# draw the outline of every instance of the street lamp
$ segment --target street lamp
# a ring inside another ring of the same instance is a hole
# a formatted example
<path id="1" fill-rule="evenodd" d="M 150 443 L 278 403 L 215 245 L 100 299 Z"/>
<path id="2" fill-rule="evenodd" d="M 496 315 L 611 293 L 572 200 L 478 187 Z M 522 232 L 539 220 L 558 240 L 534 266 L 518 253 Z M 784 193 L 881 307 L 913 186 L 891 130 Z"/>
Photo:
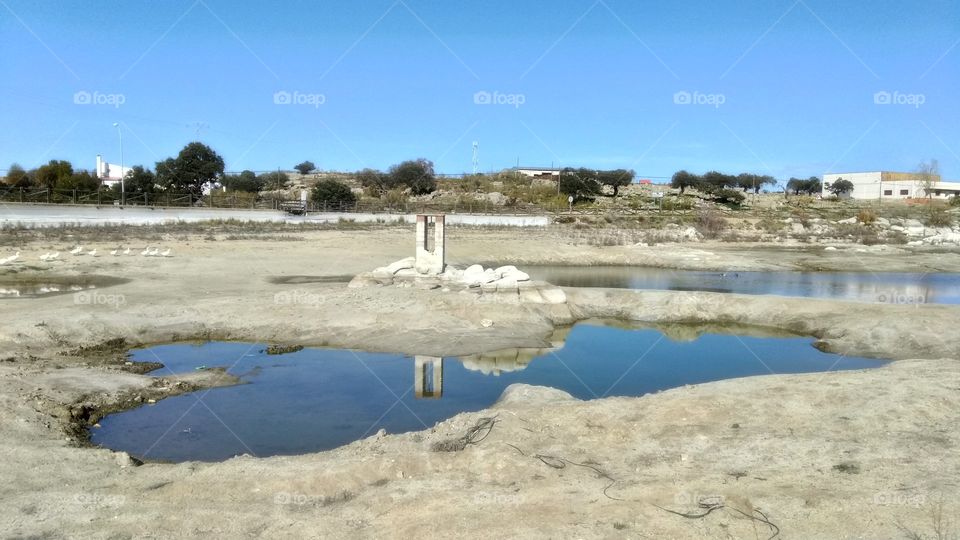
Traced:
<path id="1" fill-rule="evenodd" d="M 122 133 L 120 123 L 114 121 L 113 126 L 117 128 L 119 140 L 120 154 L 120 172 L 121 194 L 121 205 L 125 205 L 125 194 L 123 156 Z"/>

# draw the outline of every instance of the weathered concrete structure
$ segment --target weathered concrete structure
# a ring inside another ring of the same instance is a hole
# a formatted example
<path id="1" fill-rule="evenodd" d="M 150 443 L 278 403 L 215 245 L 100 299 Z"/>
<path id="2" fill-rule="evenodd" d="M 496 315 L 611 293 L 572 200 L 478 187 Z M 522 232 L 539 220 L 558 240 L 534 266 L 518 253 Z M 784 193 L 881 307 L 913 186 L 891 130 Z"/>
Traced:
<path id="1" fill-rule="evenodd" d="M 437 275 L 442 274 L 445 268 L 445 215 L 416 215 L 416 239 L 415 268 L 418 273 L 423 274 Z M 430 233 L 433 228 L 432 243 Z"/>

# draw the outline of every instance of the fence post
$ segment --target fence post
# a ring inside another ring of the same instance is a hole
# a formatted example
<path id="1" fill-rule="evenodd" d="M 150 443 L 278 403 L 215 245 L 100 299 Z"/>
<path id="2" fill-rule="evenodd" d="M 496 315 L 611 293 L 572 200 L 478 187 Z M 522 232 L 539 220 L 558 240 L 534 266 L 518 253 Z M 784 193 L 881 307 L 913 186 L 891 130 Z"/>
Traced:
<path id="1" fill-rule="evenodd" d="M 45 191 L 47 201 L 48 205 L 51 201 L 51 191 L 48 187 Z"/>

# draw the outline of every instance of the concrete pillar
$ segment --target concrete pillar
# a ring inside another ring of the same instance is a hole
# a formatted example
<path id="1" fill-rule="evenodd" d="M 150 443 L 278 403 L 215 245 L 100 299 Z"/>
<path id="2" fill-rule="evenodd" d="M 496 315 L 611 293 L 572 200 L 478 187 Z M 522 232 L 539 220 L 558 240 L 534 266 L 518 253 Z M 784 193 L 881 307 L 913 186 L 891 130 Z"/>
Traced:
<path id="1" fill-rule="evenodd" d="M 440 357 L 417 355 L 414 359 L 414 382 L 415 398 L 419 399 L 426 398 L 438 399 L 442 397 L 442 387 L 443 359 Z"/>
<path id="2" fill-rule="evenodd" d="M 416 215 L 416 239 L 415 268 L 418 273 L 436 275 L 444 272 L 445 267 L 445 215 Z M 433 242 L 430 246 L 430 225 L 433 225 Z"/>

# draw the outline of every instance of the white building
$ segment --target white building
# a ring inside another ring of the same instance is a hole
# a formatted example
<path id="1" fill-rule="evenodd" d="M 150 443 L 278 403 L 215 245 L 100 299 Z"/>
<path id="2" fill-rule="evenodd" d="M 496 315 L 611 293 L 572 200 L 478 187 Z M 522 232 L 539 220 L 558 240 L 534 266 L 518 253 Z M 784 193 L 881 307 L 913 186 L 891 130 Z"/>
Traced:
<path id="1" fill-rule="evenodd" d="M 121 178 L 130 172 L 132 168 L 109 163 L 103 161 L 102 156 L 98 154 L 96 157 L 96 165 L 95 172 L 96 176 L 100 178 L 104 186 L 111 187 L 120 182 Z"/>
<path id="2" fill-rule="evenodd" d="M 547 179 L 552 178 L 558 178 L 560 174 L 560 169 L 556 168 L 521 167 L 517 167 L 512 170 L 522 175 L 533 178 L 543 178 Z"/>
<path id="3" fill-rule="evenodd" d="M 871 172 L 827 173 L 823 175 L 822 192 L 824 197 L 831 195 L 828 188 L 833 182 L 841 179 L 850 181 L 853 185 L 853 191 L 845 195 L 854 199 L 867 200 L 877 200 L 919 198 L 927 198 L 928 194 L 921 178 L 917 173 L 912 173 L 881 171 Z M 934 182 L 930 195 L 935 199 L 943 199 L 960 194 L 960 182 L 943 182 L 939 175 L 934 175 Z"/>

